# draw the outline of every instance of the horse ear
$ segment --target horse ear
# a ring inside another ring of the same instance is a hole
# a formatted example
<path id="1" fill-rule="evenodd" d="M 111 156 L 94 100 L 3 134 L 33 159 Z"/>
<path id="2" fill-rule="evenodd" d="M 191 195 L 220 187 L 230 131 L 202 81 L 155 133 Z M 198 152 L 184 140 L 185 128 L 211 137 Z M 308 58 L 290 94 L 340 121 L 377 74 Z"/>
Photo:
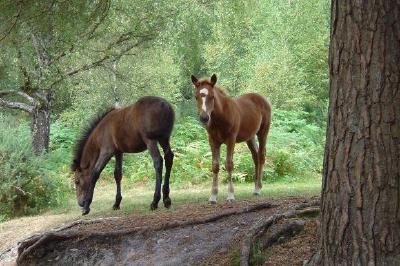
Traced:
<path id="1" fill-rule="evenodd" d="M 193 75 L 191 75 L 191 77 L 192 83 L 196 85 L 196 84 L 198 81 L 198 79 Z"/>
<path id="2" fill-rule="evenodd" d="M 211 77 L 211 83 L 213 87 L 216 83 L 217 81 L 217 77 L 214 73 Z"/>

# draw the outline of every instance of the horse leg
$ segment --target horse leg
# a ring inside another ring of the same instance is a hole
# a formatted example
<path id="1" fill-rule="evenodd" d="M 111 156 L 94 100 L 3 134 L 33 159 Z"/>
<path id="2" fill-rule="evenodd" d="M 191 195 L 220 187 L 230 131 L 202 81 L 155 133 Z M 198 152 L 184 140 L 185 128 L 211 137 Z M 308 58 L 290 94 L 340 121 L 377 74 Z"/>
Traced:
<path id="1" fill-rule="evenodd" d="M 157 209 L 159 200 L 160 200 L 161 196 L 162 171 L 163 165 L 163 159 L 157 146 L 157 142 L 154 140 L 149 140 L 146 142 L 147 148 L 152 158 L 156 174 L 156 179 L 155 192 L 153 197 L 153 201 L 151 204 L 151 210 L 153 210 Z"/>
<path id="2" fill-rule="evenodd" d="M 232 180 L 232 173 L 234 165 L 233 161 L 233 157 L 235 142 L 233 139 L 232 141 L 228 142 L 227 145 L 227 153 L 225 165 L 226 169 L 228 173 L 228 192 L 227 201 L 230 202 L 234 201 L 235 199 L 234 194 L 234 190 Z"/>
<path id="3" fill-rule="evenodd" d="M 255 186 L 255 190 L 257 187 L 257 181 L 259 178 L 259 170 L 258 157 L 257 146 L 256 141 L 254 136 L 253 138 L 248 141 L 247 140 L 247 145 L 251 152 L 253 161 L 254 162 L 255 170 L 255 180 L 254 178 Z"/>
<path id="4" fill-rule="evenodd" d="M 169 182 L 171 170 L 172 168 L 174 155 L 172 151 L 170 146 L 169 139 L 165 139 L 167 140 L 161 140 L 160 143 L 164 153 L 165 164 L 166 170 L 163 187 L 162 186 L 163 197 L 164 207 L 169 208 L 171 204 L 171 200 L 169 196 L 170 189 L 169 186 Z"/>
<path id="5" fill-rule="evenodd" d="M 117 153 L 115 156 L 115 163 L 114 178 L 116 183 L 117 189 L 115 201 L 113 208 L 115 210 L 119 210 L 120 208 L 120 203 L 122 199 L 121 190 L 122 169 L 122 162 L 123 154 L 121 153 Z"/>
<path id="6" fill-rule="evenodd" d="M 216 204 L 217 200 L 218 188 L 218 175 L 219 171 L 220 153 L 220 144 L 216 144 L 211 141 L 211 139 L 209 139 L 210 144 L 212 152 L 212 167 L 213 177 L 211 193 L 209 200 L 210 205 L 211 204 Z"/>
<path id="7" fill-rule="evenodd" d="M 260 195 L 262 186 L 263 168 L 265 162 L 266 144 L 266 140 L 269 130 L 270 124 L 269 126 L 269 123 L 262 127 L 262 128 L 257 134 L 259 142 L 258 161 L 258 170 L 255 188 L 254 193 L 256 195 Z"/>
<path id="8" fill-rule="evenodd" d="M 95 186 L 100 174 L 112 156 L 112 154 L 111 153 L 102 151 L 99 156 L 93 169 L 91 174 L 90 179 L 89 187 L 86 193 L 85 197 L 83 210 L 82 214 L 85 215 L 89 213 L 90 211 L 90 205 L 92 201 L 93 197 L 94 191 Z"/>

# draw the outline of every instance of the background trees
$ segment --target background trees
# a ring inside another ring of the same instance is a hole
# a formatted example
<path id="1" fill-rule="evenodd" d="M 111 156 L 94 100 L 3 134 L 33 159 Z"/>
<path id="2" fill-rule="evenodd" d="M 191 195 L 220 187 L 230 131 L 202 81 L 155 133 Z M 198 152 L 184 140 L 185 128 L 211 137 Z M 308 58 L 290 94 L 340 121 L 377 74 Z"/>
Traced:
<path id="1" fill-rule="evenodd" d="M 17 203 L 26 195 L 61 194 L 68 190 L 69 162 L 75 139 L 86 123 L 102 109 L 114 105 L 115 97 L 119 98 L 122 105 L 128 105 L 144 95 L 159 95 L 171 101 L 176 107 L 177 121 L 173 138 L 176 155 L 176 166 L 181 171 L 173 173 L 172 180 L 177 183 L 199 183 L 208 180 L 209 151 L 206 136 L 196 121 L 190 74 L 203 75 L 218 74 L 220 84 L 232 96 L 251 91 L 259 92 L 271 100 L 274 108 L 273 126 L 268 142 L 268 153 L 265 182 L 283 180 L 287 182 L 318 177 L 321 170 L 327 96 L 327 63 L 329 3 L 321 0 L 299 1 L 211 1 L 207 0 L 139 1 L 116 0 L 112 1 L 1 1 L 0 19 L 5 22 L 0 27 L 0 128 L 8 133 L 2 135 L 0 148 L 0 180 L 2 185 L 0 199 L 2 204 L 12 196 Z M 125 156 L 126 168 L 136 171 L 125 171 L 133 182 L 147 180 L 147 166 L 140 156 Z M 234 178 L 240 183 L 251 179 L 252 167 L 250 155 L 239 151 Z M 12 169 L 12 165 L 32 157 L 29 145 L 25 145 L 30 139 L 37 154 L 47 149 L 49 153 L 37 157 L 40 172 L 23 171 L 20 167 Z M 33 190 L 24 181 L 33 180 L 33 176 L 43 181 L 42 193 L 25 193 Z M 17 132 L 25 132 L 21 145 L 12 141 Z M 34 209 L 39 205 L 33 201 L 25 210 Z M 25 131 L 33 124 L 32 137 Z M 12 157 L 17 149 L 19 156 Z"/>
<path id="2" fill-rule="evenodd" d="M 109 68 L 114 61 L 119 60 L 125 55 L 137 53 L 136 49 L 155 38 L 163 23 L 163 14 L 157 5 L 148 1 L 143 1 L 136 5 L 131 6 L 124 2 L 96 1 L 54 1 L 49 2 L 37 1 L 4 1 L 0 15 L 2 20 L 7 22 L 3 24 L 1 38 L 3 43 L 2 72 L 2 89 L 0 93 L 0 106 L 24 111 L 29 114 L 32 120 L 32 138 L 34 151 L 38 154 L 48 149 L 50 125 L 50 112 L 52 101 L 56 104 L 61 100 L 66 79 L 80 75 L 84 72 L 98 67 Z M 155 11 L 156 15 L 152 15 L 151 11 Z"/>

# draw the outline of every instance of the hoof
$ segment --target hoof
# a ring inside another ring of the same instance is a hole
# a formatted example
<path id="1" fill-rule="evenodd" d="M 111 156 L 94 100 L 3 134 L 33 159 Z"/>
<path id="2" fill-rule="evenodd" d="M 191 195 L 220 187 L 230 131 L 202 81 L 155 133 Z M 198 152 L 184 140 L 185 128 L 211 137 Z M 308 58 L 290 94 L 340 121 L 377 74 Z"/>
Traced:
<path id="1" fill-rule="evenodd" d="M 165 198 L 163 201 L 165 209 L 166 208 L 170 208 L 171 204 L 171 199 L 169 198 Z"/>
<path id="2" fill-rule="evenodd" d="M 151 203 L 150 209 L 152 210 L 156 210 L 158 208 L 158 204 Z"/>
<path id="3" fill-rule="evenodd" d="M 82 215 L 86 215 L 90 212 L 90 208 L 86 208 L 88 209 L 83 209 L 82 211 Z"/>
<path id="4" fill-rule="evenodd" d="M 120 206 L 118 206 L 114 205 L 113 208 L 113 210 L 120 210 Z"/>
<path id="5" fill-rule="evenodd" d="M 208 204 L 216 204 L 217 202 L 217 195 L 215 194 L 211 194 L 208 202 L 210 203 Z"/>
<path id="6" fill-rule="evenodd" d="M 262 195 L 261 194 L 261 189 L 255 189 L 253 193 L 253 195 L 258 196 Z"/>
<path id="7" fill-rule="evenodd" d="M 232 198 L 228 198 L 227 201 L 229 203 L 234 203 L 235 201 L 234 197 L 232 200 Z"/>

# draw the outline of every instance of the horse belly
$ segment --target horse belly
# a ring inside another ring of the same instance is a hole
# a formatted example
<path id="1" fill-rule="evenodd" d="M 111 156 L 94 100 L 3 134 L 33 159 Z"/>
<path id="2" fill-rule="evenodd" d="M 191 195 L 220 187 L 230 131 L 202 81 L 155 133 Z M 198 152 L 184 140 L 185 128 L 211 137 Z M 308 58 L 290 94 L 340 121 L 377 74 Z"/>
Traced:
<path id="1" fill-rule="evenodd" d="M 258 103 L 259 99 L 258 100 L 259 96 L 255 94 L 247 94 L 238 98 L 236 101 L 240 115 L 240 124 L 236 142 L 241 142 L 249 140 L 255 136 L 259 130 L 262 122 L 262 111 Z"/>
<path id="2" fill-rule="evenodd" d="M 256 135 L 260 127 L 260 123 L 259 122 L 258 126 L 252 126 L 248 127 L 244 126 L 240 129 L 236 138 L 236 143 L 237 143 L 250 140 L 251 139 Z"/>
<path id="3" fill-rule="evenodd" d="M 143 151 L 147 149 L 146 145 L 138 133 L 134 133 L 136 134 L 125 134 L 124 136 L 118 137 L 118 140 L 115 140 L 115 145 L 120 152 L 127 153 L 138 153 Z"/>

